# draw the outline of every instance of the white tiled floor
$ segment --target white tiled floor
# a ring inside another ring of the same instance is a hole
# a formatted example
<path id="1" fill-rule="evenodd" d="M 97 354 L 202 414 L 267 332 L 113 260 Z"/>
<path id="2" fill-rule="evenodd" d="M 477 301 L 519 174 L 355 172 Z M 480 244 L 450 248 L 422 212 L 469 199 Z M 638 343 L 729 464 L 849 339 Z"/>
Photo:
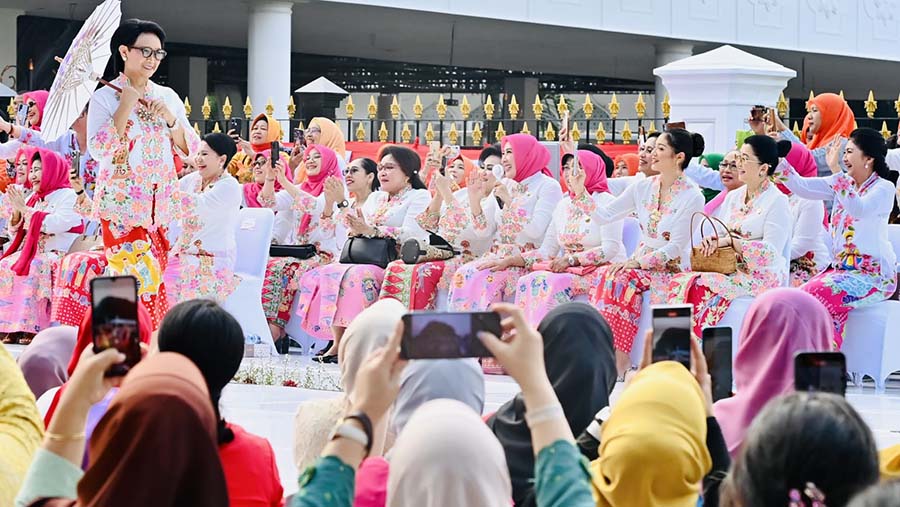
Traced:
<path id="1" fill-rule="evenodd" d="M 250 432 L 268 438 L 275 450 L 285 494 L 293 494 L 297 489 L 297 471 L 294 466 L 292 456 L 293 434 L 293 416 L 298 405 L 309 400 L 337 397 L 341 393 L 288 387 L 232 384 L 224 390 L 222 401 L 222 412 L 226 419 L 241 425 Z M 877 395 L 870 381 L 860 388 L 849 387 L 847 397 L 868 423 L 874 432 L 878 447 L 882 448 L 900 443 L 900 378 L 888 381 L 886 394 Z M 511 378 L 503 376 L 486 376 L 486 398 L 485 413 L 492 412 L 518 392 L 518 386 Z M 288 362 L 289 368 L 301 367 L 309 363 L 309 358 L 292 354 Z M 13 355 L 18 356 L 24 346 L 9 347 Z M 338 365 L 326 365 L 330 373 L 338 375 Z M 622 384 L 618 383 L 612 397 L 615 401 L 622 388 Z M 246 360 L 248 364 L 265 362 L 261 360 Z"/>

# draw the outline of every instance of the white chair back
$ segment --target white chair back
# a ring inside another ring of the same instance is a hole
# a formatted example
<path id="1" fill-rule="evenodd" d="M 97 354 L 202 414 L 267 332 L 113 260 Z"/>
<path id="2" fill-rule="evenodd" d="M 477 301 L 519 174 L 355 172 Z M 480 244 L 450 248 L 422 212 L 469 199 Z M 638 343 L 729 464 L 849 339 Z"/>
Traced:
<path id="1" fill-rule="evenodd" d="M 888 224 L 888 238 L 893 248 L 895 255 L 900 256 L 900 224 Z M 900 258 L 898 258 L 898 265 L 900 265 Z"/>
<path id="2" fill-rule="evenodd" d="M 626 217 L 623 221 L 623 227 L 622 240 L 626 253 L 626 257 L 630 258 L 636 249 L 641 236 L 640 222 L 635 217 Z"/>
<path id="3" fill-rule="evenodd" d="M 269 247 L 271 242 L 274 219 L 274 214 L 272 210 L 267 208 L 242 208 L 240 212 L 237 231 L 236 232 L 237 256 L 235 268 L 235 273 L 244 273 L 261 279 L 265 276 Z"/>

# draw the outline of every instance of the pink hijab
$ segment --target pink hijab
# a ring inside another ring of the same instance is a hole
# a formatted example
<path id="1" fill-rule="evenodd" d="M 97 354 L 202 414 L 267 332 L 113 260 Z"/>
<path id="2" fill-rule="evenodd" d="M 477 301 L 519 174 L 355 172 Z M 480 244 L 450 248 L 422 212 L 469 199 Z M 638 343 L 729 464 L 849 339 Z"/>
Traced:
<path id="1" fill-rule="evenodd" d="M 528 134 L 514 134 L 503 137 L 502 144 L 504 150 L 508 144 L 512 146 L 513 154 L 515 159 L 516 173 L 514 179 L 517 182 L 521 182 L 539 172 L 551 177 L 552 175 L 547 166 L 550 160 L 550 153 L 548 149 L 539 143 L 536 138 Z"/>
<path id="2" fill-rule="evenodd" d="M 49 96 L 49 92 L 45 90 L 38 90 L 36 91 L 28 92 L 22 95 L 23 102 L 27 103 L 28 99 L 32 99 L 35 101 L 39 114 L 38 122 L 34 125 L 29 126 L 34 130 L 40 131 L 42 122 L 43 121 L 45 108 Z"/>
<path id="3" fill-rule="evenodd" d="M 591 151 L 583 150 L 577 152 L 579 162 L 585 173 L 585 189 L 590 194 L 609 192 L 606 173 L 606 165 L 603 159 Z M 570 190 L 567 192 L 572 195 Z"/>
<path id="4" fill-rule="evenodd" d="M 794 288 L 777 288 L 765 292 L 756 298 L 745 318 L 740 338 L 740 345 L 734 360 L 734 376 L 737 392 L 733 397 L 721 400 L 714 404 L 714 413 L 720 425 L 731 456 L 735 456 L 741 447 L 747 431 L 754 418 L 771 399 L 793 390 L 794 374 L 794 354 L 804 351 L 830 351 L 834 331 L 832 320 L 827 310 L 810 294 Z"/>
<path id="5" fill-rule="evenodd" d="M 264 185 L 253 181 L 252 181 L 243 185 L 243 192 L 248 207 L 255 208 L 265 207 L 258 202 L 258 197 Z M 264 156 L 267 161 L 271 161 L 271 149 L 258 152 L 253 156 L 253 160 L 260 156 Z M 289 181 L 293 181 L 293 177 L 289 165 L 286 164 L 285 172 Z M 276 192 L 282 189 L 280 183 L 276 180 L 274 184 L 274 189 Z"/>
<path id="6" fill-rule="evenodd" d="M 307 171 L 307 178 L 300 187 L 301 190 L 317 197 L 323 193 L 325 181 L 329 176 L 341 178 L 341 174 L 336 153 L 328 147 L 321 145 L 311 145 L 304 152 L 304 161 L 311 151 L 316 150 L 321 156 L 320 167 L 319 172 L 315 175 L 310 175 Z M 301 219 L 299 230 L 300 235 L 307 233 L 312 217 L 310 213 L 305 213 Z"/>

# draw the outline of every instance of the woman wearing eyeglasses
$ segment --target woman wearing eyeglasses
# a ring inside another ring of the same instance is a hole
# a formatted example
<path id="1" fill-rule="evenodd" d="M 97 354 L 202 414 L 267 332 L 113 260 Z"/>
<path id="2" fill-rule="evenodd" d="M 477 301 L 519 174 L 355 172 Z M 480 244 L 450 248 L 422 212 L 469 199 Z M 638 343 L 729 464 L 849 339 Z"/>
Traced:
<path id="1" fill-rule="evenodd" d="M 198 151 L 201 141 L 188 122 L 183 104 L 175 91 L 150 81 L 167 53 L 163 48 L 166 33 L 154 22 L 132 19 L 124 22 L 114 33 L 110 44 L 113 72 L 119 74 L 112 82 L 123 90 L 120 94 L 108 86 L 97 90 L 91 99 L 88 117 L 88 133 L 90 152 L 101 164 L 95 193 L 94 218 L 100 220 L 105 250 L 111 274 L 134 276 L 139 280 L 139 297 L 149 311 L 154 329 L 158 326 L 168 307 L 163 279 L 169 248 L 165 235 L 167 226 L 178 219 L 179 209 L 175 201 L 177 178 L 173 149 L 182 159 Z"/>
<path id="2" fill-rule="evenodd" d="M 332 121 L 326 118 L 320 117 L 315 117 L 311 119 L 307 128 L 304 132 L 304 138 L 306 146 L 317 144 L 324 146 L 334 151 L 337 156 L 339 171 L 343 171 L 347 168 L 345 138 L 341 129 Z M 305 181 L 306 177 L 306 171 L 302 161 L 304 151 L 302 150 L 291 155 L 291 167 L 295 175 L 295 181 L 300 182 Z"/>
<path id="3" fill-rule="evenodd" d="M 793 225 L 787 198 L 770 180 L 779 162 L 778 145 L 771 137 L 761 135 L 747 137 L 741 147 L 738 177 L 745 184 L 727 194 L 718 213 L 728 230 L 717 229 L 714 233 L 708 226 L 703 232 L 705 236 L 700 245 L 703 255 L 710 256 L 719 248 L 731 246 L 738 255 L 737 271 L 729 275 L 712 272 L 688 272 L 675 275 L 669 285 L 668 301 L 674 303 L 689 303 L 694 306 L 693 319 L 695 336 L 700 336 L 703 328 L 717 325 L 734 299 L 744 296 L 756 296 L 768 289 L 784 285 L 788 278 L 788 261 L 783 254 L 790 241 Z"/>
<path id="4" fill-rule="evenodd" d="M 267 167 L 265 183 L 259 198 L 260 202 L 279 213 L 289 213 L 292 219 L 286 245 L 314 245 L 317 254 L 305 259 L 291 257 L 271 257 L 268 262 L 262 292 L 262 303 L 274 342 L 285 338 L 284 328 L 290 318 L 290 312 L 298 286 L 300 275 L 320 265 L 330 263 L 339 256 L 343 242 L 338 243 L 331 218 L 337 210 L 337 205 L 343 201 L 343 187 L 336 153 L 327 147 L 314 144 L 305 149 L 304 164 L 307 171 L 307 179 L 300 185 L 295 186 L 287 177 L 289 170 L 283 161 L 278 161 L 276 168 Z M 274 191 L 276 182 L 283 188 L 279 192 Z"/>
<path id="5" fill-rule="evenodd" d="M 257 208 L 270 206 L 261 200 L 261 193 L 266 182 L 266 172 L 271 163 L 271 150 L 265 150 L 255 154 L 250 165 L 251 181 L 243 184 L 243 196 L 242 207 Z M 273 227 L 273 235 L 271 240 L 272 244 L 289 244 L 294 213 L 290 210 L 275 211 L 275 217 Z M 290 171 L 285 164 L 280 166 L 288 180 L 292 179 Z M 275 193 L 283 189 L 277 178 L 274 183 Z"/>

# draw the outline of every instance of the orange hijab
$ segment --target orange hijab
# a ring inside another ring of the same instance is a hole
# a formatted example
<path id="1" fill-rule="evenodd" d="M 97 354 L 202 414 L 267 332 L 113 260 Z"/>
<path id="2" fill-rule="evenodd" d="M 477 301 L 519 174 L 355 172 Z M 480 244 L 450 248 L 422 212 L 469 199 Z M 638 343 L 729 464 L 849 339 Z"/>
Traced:
<path id="1" fill-rule="evenodd" d="M 448 160 L 446 167 L 449 167 L 458 159 L 462 159 L 464 166 L 464 173 L 462 183 L 459 184 L 453 183 L 457 187 L 453 190 L 458 190 L 466 187 L 468 178 L 476 168 L 475 164 L 469 159 L 461 155 L 457 155 L 455 158 Z M 432 189 L 431 183 L 434 172 L 428 174 L 425 184 L 428 189 Z M 446 168 L 445 169 L 445 175 L 446 173 Z"/>
<path id="2" fill-rule="evenodd" d="M 822 93 L 807 102 L 807 107 L 814 105 L 819 109 L 821 116 L 821 125 L 807 146 L 810 150 L 826 146 L 837 136 L 847 138 L 854 129 L 855 119 L 853 113 L 843 98 L 836 94 L 830 93 Z M 806 137 L 809 126 L 805 121 L 801 137 L 801 141 L 805 142 Z"/>
<path id="3" fill-rule="evenodd" d="M 628 172 L 629 176 L 633 176 L 637 173 L 639 165 L 639 158 L 637 154 L 633 153 L 628 153 L 617 156 L 614 161 L 614 163 L 617 168 L 620 162 L 624 161 L 628 168 Z"/>
<path id="4" fill-rule="evenodd" d="M 263 144 L 251 144 L 252 149 L 257 153 L 271 149 L 271 143 L 274 141 L 281 141 L 283 134 L 281 126 L 274 118 L 263 113 L 261 113 L 252 121 L 251 128 L 259 121 L 266 121 L 268 126 L 268 132 L 267 137 Z"/>

